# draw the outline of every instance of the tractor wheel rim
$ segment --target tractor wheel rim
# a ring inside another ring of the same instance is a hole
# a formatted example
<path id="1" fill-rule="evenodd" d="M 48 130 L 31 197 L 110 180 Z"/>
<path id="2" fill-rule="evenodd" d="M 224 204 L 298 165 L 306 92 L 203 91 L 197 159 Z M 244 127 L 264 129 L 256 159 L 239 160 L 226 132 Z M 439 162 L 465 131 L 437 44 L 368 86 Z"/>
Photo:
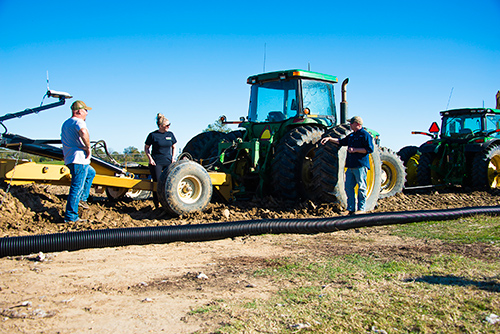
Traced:
<path id="1" fill-rule="evenodd" d="M 369 157 L 370 169 L 368 169 L 367 174 L 367 186 L 366 197 L 368 198 L 372 193 L 375 186 L 374 182 L 376 177 L 374 170 L 375 170 L 375 165 L 372 156 L 370 155 Z M 356 196 L 358 193 L 359 185 L 355 185 L 355 190 Z M 343 172 L 347 171 L 347 167 L 345 167 Z"/>
<path id="2" fill-rule="evenodd" d="M 490 161 L 488 165 L 488 181 L 490 188 L 498 188 L 500 184 L 500 156 L 494 156 Z"/>
<path id="3" fill-rule="evenodd" d="M 394 176 L 397 174 L 395 166 L 391 164 L 384 163 L 382 166 L 382 171 L 381 175 L 382 181 L 381 183 L 382 193 L 385 193 L 390 191 L 394 188 L 396 183 L 396 179 Z"/>
<path id="4" fill-rule="evenodd" d="M 191 204 L 196 202 L 201 196 L 202 190 L 202 182 L 196 177 L 191 175 L 183 178 L 178 184 L 177 190 L 177 194 L 181 201 L 187 204 Z"/>
<path id="5" fill-rule="evenodd" d="M 370 168 L 367 172 L 367 195 L 366 193 L 367 198 L 370 196 L 373 191 L 375 179 L 376 177 L 374 170 L 375 170 L 375 166 L 372 155 L 370 155 L 369 158 Z"/>

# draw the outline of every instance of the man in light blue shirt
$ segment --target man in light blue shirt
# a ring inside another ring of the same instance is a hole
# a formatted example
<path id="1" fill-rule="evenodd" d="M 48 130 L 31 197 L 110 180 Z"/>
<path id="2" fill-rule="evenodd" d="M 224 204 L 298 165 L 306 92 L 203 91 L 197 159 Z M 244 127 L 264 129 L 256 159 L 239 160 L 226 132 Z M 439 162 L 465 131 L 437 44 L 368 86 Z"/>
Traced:
<path id="1" fill-rule="evenodd" d="M 85 209 L 88 208 L 87 201 L 92 183 L 96 173 L 94 169 L 90 164 L 91 153 L 90 138 L 88 130 L 85 121 L 90 109 L 83 101 L 77 100 L 71 105 L 72 117 L 65 121 L 62 126 L 61 133 L 61 138 L 65 164 L 70 169 L 71 177 L 71 184 L 67 201 L 65 214 L 64 218 L 65 222 L 76 222 L 81 220 L 78 215 L 78 210 L 79 206 Z"/>

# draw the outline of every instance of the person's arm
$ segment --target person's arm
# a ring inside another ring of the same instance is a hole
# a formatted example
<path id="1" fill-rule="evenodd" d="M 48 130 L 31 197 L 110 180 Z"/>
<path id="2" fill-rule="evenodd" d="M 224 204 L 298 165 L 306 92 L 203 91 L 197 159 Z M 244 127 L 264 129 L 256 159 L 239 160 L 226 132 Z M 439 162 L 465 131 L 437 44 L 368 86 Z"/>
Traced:
<path id="1" fill-rule="evenodd" d="M 175 162 L 175 151 L 176 153 L 175 148 L 175 144 L 176 143 L 172 144 L 172 162 Z"/>
<path id="2" fill-rule="evenodd" d="M 326 138 L 322 138 L 320 142 L 323 146 L 324 145 L 329 141 L 333 142 L 333 143 L 338 145 L 339 144 L 339 140 L 338 138 L 328 137 L 324 137 Z"/>
<path id="3" fill-rule="evenodd" d="M 150 153 L 150 149 L 151 145 L 149 145 L 145 144 L 144 149 L 144 151 L 148 159 L 150 165 L 151 165 L 155 166 L 156 164 Z"/>
<path id="4" fill-rule="evenodd" d="M 366 133 L 366 145 L 365 147 L 366 153 L 371 154 L 373 153 L 375 148 L 374 145 L 374 141 L 372 136 L 368 133 Z"/>
<path id="5" fill-rule="evenodd" d="M 84 146 L 83 150 L 85 151 L 86 159 L 90 158 L 91 153 L 90 138 L 88 130 L 85 128 L 81 128 L 79 131 L 79 135 L 84 145 Z"/>

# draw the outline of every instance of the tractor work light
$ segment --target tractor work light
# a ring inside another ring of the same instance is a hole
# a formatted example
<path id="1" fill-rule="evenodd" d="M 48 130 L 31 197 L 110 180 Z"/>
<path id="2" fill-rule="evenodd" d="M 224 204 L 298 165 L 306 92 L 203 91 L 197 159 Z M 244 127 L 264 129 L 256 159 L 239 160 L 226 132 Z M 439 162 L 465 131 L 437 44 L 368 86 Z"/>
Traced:
<path id="1" fill-rule="evenodd" d="M 69 94 L 70 93 L 65 92 L 50 90 L 49 91 L 48 89 L 47 94 L 49 97 L 69 99 L 73 97 Z"/>

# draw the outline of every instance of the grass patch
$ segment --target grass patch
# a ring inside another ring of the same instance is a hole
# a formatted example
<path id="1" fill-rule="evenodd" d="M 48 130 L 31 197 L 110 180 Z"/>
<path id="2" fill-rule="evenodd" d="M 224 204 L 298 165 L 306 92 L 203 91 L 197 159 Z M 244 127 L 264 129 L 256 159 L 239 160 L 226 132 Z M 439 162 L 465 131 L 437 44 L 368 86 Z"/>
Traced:
<path id="1" fill-rule="evenodd" d="M 449 221 L 415 223 L 399 225 L 393 227 L 393 234 L 403 236 L 419 238 L 439 239 L 446 242 L 463 243 L 467 244 L 479 242 L 487 243 L 500 244 L 500 221 L 497 217 L 485 216 L 479 216 L 477 217 L 470 217 Z"/>
<path id="2" fill-rule="evenodd" d="M 219 319 L 210 330 L 215 333 L 292 333 L 300 332 L 323 333 L 377 333 L 390 333 L 500 333 L 500 323 L 492 324 L 485 320 L 492 314 L 500 315 L 500 267 L 497 263 L 450 253 L 419 254 L 417 258 L 400 258 L 396 260 L 370 253 L 339 255 L 322 252 L 314 253 L 314 245 L 310 245 L 311 252 L 299 252 L 293 256 L 269 260 L 267 267 L 253 272 L 256 277 L 265 278 L 278 288 L 278 292 L 267 299 L 225 301 L 217 304 L 218 308 L 209 314 Z M 498 222 L 488 217 L 479 217 L 447 222 L 410 224 L 387 228 L 393 233 L 416 238 L 436 238 L 451 242 L 499 242 Z M 355 241 L 368 247 L 374 243 Z"/>
<path id="3" fill-rule="evenodd" d="M 205 305 L 191 310 L 189 313 L 191 315 L 200 314 L 204 314 L 209 313 L 215 311 L 219 309 L 219 306 L 215 303 L 210 303 L 209 305 Z"/>
<path id="4" fill-rule="evenodd" d="M 323 265 L 312 265 L 289 259 L 283 261 L 276 270 L 257 271 L 257 275 L 273 278 L 277 283 L 290 282 L 290 278 L 295 279 L 293 286 L 282 289 L 269 300 L 265 300 L 222 305 L 219 311 L 228 314 L 234 320 L 217 329 L 219 333 L 258 333 L 291 333 L 299 330 L 321 333 L 366 333 L 382 329 L 389 333 L 496 333 L 499 329 L 498 325 L 488 324 L 485 320 L 490 313 L 500 314 L 500 282 L 497 265 L 473 262 L 458 256 L 436 256 L 434 265 L 430 267 L 407 262 L 379 263 L 366 256 L 348 257 L 340 259 L 323 259 Z M 456 270 L 467 267 L 460 272 L 482 273 L 476 276 L 462 276 L 445 274 Z M 335 269 L 339 267 L 351 268 L 347 271 Z M 288 269 L 294 267 L 293 273 Z"/>

